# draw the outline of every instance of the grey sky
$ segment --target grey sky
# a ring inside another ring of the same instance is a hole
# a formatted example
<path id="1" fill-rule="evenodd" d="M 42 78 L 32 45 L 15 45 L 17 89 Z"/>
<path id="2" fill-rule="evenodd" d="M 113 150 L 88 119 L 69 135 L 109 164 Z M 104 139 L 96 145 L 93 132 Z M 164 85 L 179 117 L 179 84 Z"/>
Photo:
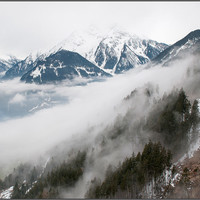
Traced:
<path id="1" fill-rule="evenodd" d="M 199 28 L 200 11 L 200 2 L 0 2 L 0 25 L 1 29 L 0 34 L 0 58 L 2 58 L 6 55 L 11 54 L 21 58 L 25 57 L 32 52 L 46 50 L 52 47 L 67 37 L 70 33 L 76 29 L 81 29 L 86 28 L 91 24 L 104 31 L 108 30 L 108 28 L 114 25 L 118 25 L 132 33 L 145 36 L 152 39 L 170 44 L 172 44 L 183 37 L 191 31 Z"/>

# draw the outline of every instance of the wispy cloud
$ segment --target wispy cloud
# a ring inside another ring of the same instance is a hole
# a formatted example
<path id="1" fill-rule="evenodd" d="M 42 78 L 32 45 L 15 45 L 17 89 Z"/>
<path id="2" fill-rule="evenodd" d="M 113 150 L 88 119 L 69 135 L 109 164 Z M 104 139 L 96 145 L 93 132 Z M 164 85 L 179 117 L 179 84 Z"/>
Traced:
<path id="1" fill-rule="evenodd" d="M 15 117 L 5 121 L 0 121 L 0 158 L 2 167 L 13 167 L 16 163 L 35 160 L 44 155 L 55 146 L 64 142 L 67 150 L 75 146 L 80 148 L 86 144 L 94 144 L 96 138 L 105 128 L 114 123 L 118 116 L 124 116 L 130 108 L 130 104 L 122 104 L 123 99 L 135 89 L 146 85 L 150 83 L 154 86 L 158 86 L 158 91 L 154 97 L 162 97 L 164 92 L 168 92 L 174 87 L 180 88 L 186 86 L 187 70 L 193 60 L 192 57 L 183 61 L 176 62 L 173 66 L 167 67 L 162 67 L 158 66 L 144 70 L 145 67 L 139 67 L 129 71 L 127 73 L 110 78 L 102 82 L 91 82 L 86 85 L 82 85 L 70 86 L 65 82 L 59 85 L 39 85 L 22 83 L 17 80 L 0 82 L 0 93 L 7 99 L 3 103 L 4 108 L 11 104 L 14 106 L 13 108 L 19 107 L 21 101 L 23 104 L 22 109 L 30 104 L 33 105 L 33 100 L 42 100 L 50 98 L 50 102 L 56 99 L 58 102 L 46 108 L 31 114 L 26 111 L 24 115 L 19 117 Z M 131 143 L 126 145 L 127 148 L 121 148 L 123 143 L 127 142 L 125 138 L 118 145 L 118 149 L 112 150 L 112 144 L 107 155 L 101 157 L 100 153 L 98 157 L 99 159 L 95 166 L 98 166 L 100 161 L 106 165 L 112 158 L 118 160 L 132 152 Z M 134 104 L 136 116 L 139 116 L 145 113 L 142 94 Z M 104 168 L 93 169 L 95 174 L 101 173 Z M 81 139 L 81 143 L 75 143 Z M 134 144 L 135 148 L 137 148 L 137 144 Z"/>

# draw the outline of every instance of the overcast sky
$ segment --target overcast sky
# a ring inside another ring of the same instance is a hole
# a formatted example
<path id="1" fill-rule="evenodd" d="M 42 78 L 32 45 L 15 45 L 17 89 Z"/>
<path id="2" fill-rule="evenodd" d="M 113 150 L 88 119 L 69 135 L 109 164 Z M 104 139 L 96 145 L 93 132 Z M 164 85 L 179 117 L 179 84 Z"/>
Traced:
<path id="1" fill-rule="evenodd" d="M 0 25 L 1 29 L 0 34 L 0 58 L 5 58 L 5 56 L 9 54 L 14 55 L 22 59 L 32 52 L 47 50 L 66 38 L 71 32 L 77 29 L 85 29 L 91 25 L 94 25 L 104 32 L 114 25 L 118 25 L 131 33 L 137 34 L 138 36 L 142 35 L 155 40 L 169 44 L 172 44 L 186 35 L 192 30 L 199 29 L 200 9 L 200 2 L 0 2 Z"/>

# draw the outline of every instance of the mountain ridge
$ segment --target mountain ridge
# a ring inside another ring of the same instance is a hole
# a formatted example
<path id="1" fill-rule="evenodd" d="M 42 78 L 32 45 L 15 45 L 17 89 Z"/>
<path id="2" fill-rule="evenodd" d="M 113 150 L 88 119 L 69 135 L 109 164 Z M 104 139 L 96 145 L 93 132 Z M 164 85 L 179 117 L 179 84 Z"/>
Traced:
<path id="1" fill-rule="evenodd" d="M 198 43 L 200 43 L 200 29 L 198 29 L 193 31 L 192 31 L 184 37 L 173 44 L 160 53 L 160 54 L 153 59 L 152 58 L 152 63 L 156 64 L 161 63 L 167 65 L 167 60 L 172 59 L 172 58 L 176 56 L 177 57 L 182 54 L 182 52 L 186 51 L 188 49 L 192 49 L 190 50 L 195 51 L 195 46 L 199 47 Z M 170 57 L 171 55 L 171 58 Z M 166 63 L 163 63 L 164 62 Z"/>
<path id="2" fill-rule="evenodd" d="M 78 53 L 65 50 L 61 50 L 56 53 L 51 55 L 44 60 L 42 61 L 38 61 L 35 67 L 30 70 L 22 76 L 20 80 L 24 81 L 27 83 L 31 83 L 33 82 L 41 84 L 41 83 L 45 83 L 64 80 L 64 79 L 68 79 L 70 80 L 74 78 L 75 77 L 91 77 L 96 76 L 94 77 L 103 76 L 111 76 L 90 62 L 79 54 Z"/>
<path id="3" fill-rule="evenodd" d="M 52 48 L 48 51 L 44 53 L 33 56 L 31 54 L 23 60 L 15 64 L 14 66 L 7 70 L 3 78 L 6 79 L 11 79 L 15 77 L 21 77 L 23 81 L 25 73 L 31 70 L 41 62 L 45 61 L 48 57 L 54 54 L 63 50 L 71 51 L 78 53 L 90 62 L 97 66 L 102 70 L 111 75 L 118 74 L 135 67 L 137 65 L 144 64 L 148 62 L 157 55 L 169 45 L 151 40 L 142 39 L 135 35 L 132 35 L 126 32 L 121 31 L 117 30 L 113 30 L 108 33 L 104 35 L 97 32 L 93 31 L 84 33 L 74 33 L 70 35 L 67 39 L 61 42 Z M 129 48 L 129 50 L 125 49 Z"/>

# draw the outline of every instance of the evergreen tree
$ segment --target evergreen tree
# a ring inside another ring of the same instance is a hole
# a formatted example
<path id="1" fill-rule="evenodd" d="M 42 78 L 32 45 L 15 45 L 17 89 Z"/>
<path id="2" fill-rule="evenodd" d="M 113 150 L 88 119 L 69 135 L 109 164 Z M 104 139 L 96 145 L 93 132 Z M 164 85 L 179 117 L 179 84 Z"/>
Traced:
<path id="1" fill-rule="evenodd" d="M 73 159 L 66 163 L 65 161 L 56 167 L 54 167 L 54 169 L 47 173 L 46 177 L 41 177 L 34 185 L 31 189 L 25 196 L 25 198 L 42 198 L 45 194 L 45 197 L 48 196 L 48 198 L 54 198 L 58 197 L 58 191 L 57 189 L 61 186 L 65 188 L 74 186 L 74 185 L 82 175 L 83 174 L 84 164 L 86 157 L 86 152 L 81 152 L 79 151 L 74 159 Z M 32 175 L 33 179 L 32 180 L 34 179 L 34 175 L 36 176 L 35 170 L 33 168 Z M 45 192 L 48 188 L 49 192 L 47 193 Z"/>
<path id="2" fill-rule="evenodd" d="M 31 172 L 30 178 L 30 182 L 31 184 L 35 181 L 37 180 L 37 172 L 35 166 L 34 166 L 33 170 Z"/>
<path id="3" fill-rule="evenodd" d="M 198 101 L 195 99 L 192 106 L 191 110 L 191 114 L 190 119 L 192 124 L 192 128 L 194 132 L 195 131 L 198 123 L 199 123 L 199 116 L 198 112 L 199 114 L 198 105 Z"/>
<path id="4" fill-rule="evenodd" d="M 170 151 L 166 151 L 161 145 L 160 143 L 152 143 L 151 141 L 147 144 L 146 144 L 141 155 L 139 152 L 135 158 L 134 153 L 131 158 L 126 158 L 122 164 L 118 166 L 116 170 L 111 171 L 110 169 L 108 174 L 107 172 L 105 179 L 102 183 L 100 182 L 95 185 L 92 183 L 90 188 L 86 194 L 86 197 L 91 198 L 116 198 L 115 194 L 117 193 L 123 195 L 119 197 L 128 198 L 126 197 L 134 198 L 138 198 L 139 193 L 146 183 L 153 179 L 152 178 L 156 179 L 159 175 L 161 175 L 164 170 L 171 166 L 171 155 Z M 123 191 L 125 193 L 120 193 Z M 135 186 L 135 189 L 132 187 Z"/>
<path id="5" fill-rule="evenodd" d="M 174 107 L 175 111 L 176 111 L 181 114 L 182 114 L 182 121 L 188 120 L 187 119 L 187 114 L 189 113 L 190 105 L 191 107 L 189 100 L 188 100 L 186 95 L 183 89 L 181 89 L 179 93 L 177 101 L 175 103 Z"/>
<path id="6" fill-rule="evenodd" d="M 13 189 L 13 192 L 11 198 L 14 199 L 20 199 L 21 198 L 21 194 L 17 181 Z"/>
<path id="7" fill-rule="evenodd" d="M 186 197 L 189 198 L 189 194 L 188 187 L 190 186 L 189 171 L 189 170 L 186 166 L 183 170 L 183 171 L 180 182 L 183 186 L 186 194 Z"/>
<path id="8" fill-rule="evenodd" d="M 5 184 L 0 178 L 0 190 L 1 190 L 5 189 Z"/>

